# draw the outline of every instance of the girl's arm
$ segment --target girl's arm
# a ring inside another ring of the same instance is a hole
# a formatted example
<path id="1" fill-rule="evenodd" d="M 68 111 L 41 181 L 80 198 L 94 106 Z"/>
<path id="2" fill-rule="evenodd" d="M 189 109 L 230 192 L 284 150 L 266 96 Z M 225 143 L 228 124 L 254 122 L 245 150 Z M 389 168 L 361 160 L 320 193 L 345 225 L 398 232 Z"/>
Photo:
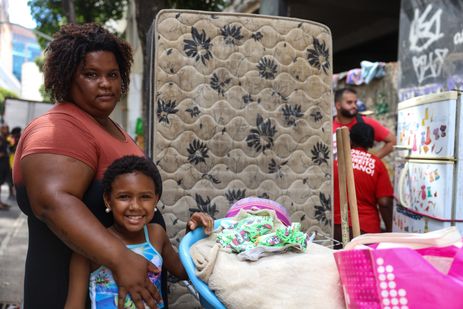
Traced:
<path id="1" fill-rule="evenodd" d="M 214 221 L 212 217 L 206 213 L 202 212 L 194 212 L 191 216 L 189 220 L 186 225 L 186 231 L 187 233 L 201 226 L 204 227 L 204 231 L 206 235 L 210 235 L 212 232 L 214 225 Z"/>
<path id="2" fill-rule="evenodd" d="M 71 259 L 70 263 L 69 282 L 67 299 L 66 300 L 65 309 L 84 309 L 85 307 L 87 297 L 89 280 L 90 274 L 90 261 L 81 255 L 77 253 L 73 253 Z"/>
<path id="3" fill-rule="evenodd" d="M 172 245 L 165 230 L 158 224 L 149 224 L 150 239 L 152 243 L 162 256 L 164 265 L 170 273 L 181 280 L 187 280 L 188 276 L 177 252 Z M 214 224 L 212 217 L 205 213 L 199 212 L 195 212 L 191 217 L 187 223 L 187 230 L 193 230 L 200 226 L 204 227 L 206 235 L 208 235 L 212 232 Z"/>
<path id="4" fill-rule="evenodd" d="M 163 259 L 163 264 L 169 272 L 169 273 L 182 280 L 186 280 L 188 276 L 180 259 L 178 254 L 173 247 L 167 234 L 165 230 L 158 224 L 149 224 L 148 227 L 149 232 L 150 240 L 152 244 L 161 255 Z"/>

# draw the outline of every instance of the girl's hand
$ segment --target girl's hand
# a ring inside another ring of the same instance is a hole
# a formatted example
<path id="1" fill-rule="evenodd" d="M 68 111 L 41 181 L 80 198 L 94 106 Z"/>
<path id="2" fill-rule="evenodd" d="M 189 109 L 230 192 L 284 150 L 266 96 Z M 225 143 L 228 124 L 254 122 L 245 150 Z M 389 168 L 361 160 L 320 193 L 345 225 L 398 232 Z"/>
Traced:
<path id="1" fill-rule="evenodd" d="M 188 232 L 193 230 L 200 226 L 203 226 L 206 234 L 208 235 L 212 233 L 213 228 L 214 224 L 214 221 L 212 217 L 206 213 L 202 212 L 196 212 L 194 213 L 193 213 L 188 222 L 186 227 Z"/>

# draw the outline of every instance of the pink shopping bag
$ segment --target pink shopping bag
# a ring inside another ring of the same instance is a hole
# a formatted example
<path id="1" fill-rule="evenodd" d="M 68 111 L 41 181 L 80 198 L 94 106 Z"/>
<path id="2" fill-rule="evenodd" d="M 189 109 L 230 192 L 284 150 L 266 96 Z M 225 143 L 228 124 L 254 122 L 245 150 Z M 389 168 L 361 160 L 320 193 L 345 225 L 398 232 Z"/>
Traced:
<path id="1" fill-rule="evenodd" d="M 358 308 L 367 309 L 380 308 L 385 309 L 440 308 L 463 308 L 463 249 L 453 246 L 435 247 L 420 249 L 403 248 L 342 250 L 334 253 L 344 292 L 347 308 Z"/>

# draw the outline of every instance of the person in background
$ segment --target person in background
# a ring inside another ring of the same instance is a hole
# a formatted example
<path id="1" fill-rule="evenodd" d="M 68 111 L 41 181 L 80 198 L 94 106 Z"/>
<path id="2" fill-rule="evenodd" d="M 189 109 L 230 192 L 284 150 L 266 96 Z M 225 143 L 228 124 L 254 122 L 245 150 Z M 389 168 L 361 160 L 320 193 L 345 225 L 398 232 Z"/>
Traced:
<path id="1" fill-rule="evenodd" d="M 335 101 L 336 115 L 333 120 L 332 132 L 333 134 L 333 155 L 336 156 L 336 129 L 340 127 L 345 126 L 351 129 L 357 122 L 363 122 L 368 124 L 373 127 L 375 132 L 374 139 L 377 142 L 384 142 L 383 146 L 376 154 L 377 157 L 381 159 L 393 151 L 393 147 L 396 143 L 396 135 L 382 125 L 377 121 L 371 118 L 359 114 L 357 104 L 357 94 L 355 90 L 351 88 L 343 88 L 335 91 Z"/>
<path id="2" fill-rule="evenodd" d="M 11 168 L 9 162 L 9 157 L 7 137 L 9 133 L 9 129 L 8 125 L 4 124 L 0 128 L 0 187 L 5 183 L 10 185 L 12 177 L 11 176 Z M 10 205 L 0 201 L 0 210 L 8 210 L 10 207 Z"/>
<path id="3" fill-rule="evenodd" d="M 14 157 L 19 140 L 21 135 L 21 131 L 22 131 L 21 127 L 14 127 L 9 134 L 6 139 L 8 144 L 9 156 L 9 160 L 10 168 L 12 168 L 14 164 Z M 10 177 L 9 188 L 9 199 L 16 199 L 16 196 L 12 179 L 12 177 Z"/>
<path id="4" fill-rule="evenodd" d="M 5 138 L 10 134 L 9 127 L 6 123 L 5 123 L 0 126 L 0 132 L 1 136 Z"/>
<path id="5" fill-rule="evenodd" d="M 7 141 L 9 146 L 10 158 L 10 166 L 13 166 L 14 160 L 14 155 L 16 151 L 17 146 L 21 135 L 22 129 L 21 127 L 13 127 L 9 135 L 7 137 Z"/>
<path id="6" fill-rule="evenodd" d="M 55 104 L 48 112 L 32 121 L 24 130 L 16 150 L 13 173 L 18 205 L 28 218 L 29 240 L 25 271 L 23 309 L 35 308 L 62 309 L 65 304 L 68 287 L 70 257 L 73 251 L 82 255 L 98 265 L 105 265 L 110 269 L 119 288 L 118 300 L 124 300 L 129 293 L 137 308 L 142 309 L 147 305 L 153 308 L 162 300 L 158 291 L 149 279 L 148 272 L 157 273 L 158 269 L 143 257 L 128 249 L 118 237 L 105 228 L 112 225 L 112 216 L 108 216 L 104 210 L 102 179 L 104 171 L 115 160 L 127 155 L 145 156 L 142 151 L 125 131 L 109 117 L 119 101 L 129 88 L 131 66 L 133 62 L 132 49 L 127 43 L 95 23 L 79 25 L 71 24 L 62 26 L 45 50 L 44 85 Z M 162 216 L 157 210 L 152 221 L 166 227 Z"/>
<path id="7" fill-rule="evenodd" d="M 383 162 L 375 155 L 368 153 L 368 149 L 372 147 L 374 142 L 374 131 L 373 127 L 365 123 L 358 123 L 351 127 L 350 133 L 352 162 L 353 168 L 358 210 L 361 233 L 380 233 L 380 214 L 385 226 L 385 232 L 392 232 L 393 201 L 393 189 L 388 172 Z M 342 241 L 341 232 L 341 223 L 339 191 L 338 163 L 335 159 L 333 168 L 334 180 L 334 238 L 339 241 Z"/>
<path id="8" fill-rule="evenodd" d="M 111 164 L 104 174 L 103 183 L 104 199 L 108 216 L 114 217 L 114 224 L 107 229 L 118 238 L 129 248 L 149 260 L 160 269 L 164 263 L 170 274 L 184 280 L 188 278 L 186 271 L 165 230 L 158 224 L 150 223 L 157 209 L 157 204 L 162 194 L 162 181 L 158 170 L 154 163 L 146 158 L 135 156 L 124 156 Z M 70 282 L 65 309 L 78 309 L 84 307 L 87 293 L 90 294 L 92 308 L 117 308 L 117 293 L 118 289 L 111 272 L 107 267 L 96 264 L 87 258 L 75 252 L 71 257 L 70 272 Z M 187 224 L 187 231 L 204 225 L 206 234 L 211 234 L 213 226 L 213 219 L 205 213 L 195 212 Z M 151 274 L 150 279 L 161 290 L 160 274 Z M 124 308 L 133 308 L 133 302 L 128 296 L 124 302 Z M 156 308 L 163 308 L 162 301 Z"/>

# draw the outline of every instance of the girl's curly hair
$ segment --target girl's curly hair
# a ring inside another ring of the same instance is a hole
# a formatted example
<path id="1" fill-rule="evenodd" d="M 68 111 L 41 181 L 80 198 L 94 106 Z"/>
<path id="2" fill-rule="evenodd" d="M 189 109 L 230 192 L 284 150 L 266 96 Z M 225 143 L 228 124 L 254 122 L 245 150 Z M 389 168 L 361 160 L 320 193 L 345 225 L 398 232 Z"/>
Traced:
<path id="1" fill-rule="evenodd" d="M 107 51 L 113 53 L 118 63 L 122 81 L 121 92 L 126 94 L 130 81 L 130 72 L 133 61 L 132 49 L 128 43 L 111 33 L 100 25 L 93 23 L 79 25 L 75 24 L 64 25 L 54 36 L 54 39 L 48 46 L 45 51 L 44 75 L 45 89 L 50 95 L 52 100 L 57 101 L 61 101 L 69 99 L 69 92 L 71 85 L 73 76 L 77 68 L 87 53 L 97 51 Z"/>
<path id="2" fill-rule="evenodd" d="M 109 165 L 104 174 L 102 182 L 103 192 L 107 194 L 112 192 L 112 185 L 114 181 L 119 175 L 128 174 L 136 172 L 140 172 L 152 179 L 154 183 L 155 187 L 155 192 L 160 198 L 162 194 L 163 187 L 162 186 L 162 180 L 159 171 L 154 162 L 146 158 L 133 155 L 128 155 L 117 159 Z"/>

